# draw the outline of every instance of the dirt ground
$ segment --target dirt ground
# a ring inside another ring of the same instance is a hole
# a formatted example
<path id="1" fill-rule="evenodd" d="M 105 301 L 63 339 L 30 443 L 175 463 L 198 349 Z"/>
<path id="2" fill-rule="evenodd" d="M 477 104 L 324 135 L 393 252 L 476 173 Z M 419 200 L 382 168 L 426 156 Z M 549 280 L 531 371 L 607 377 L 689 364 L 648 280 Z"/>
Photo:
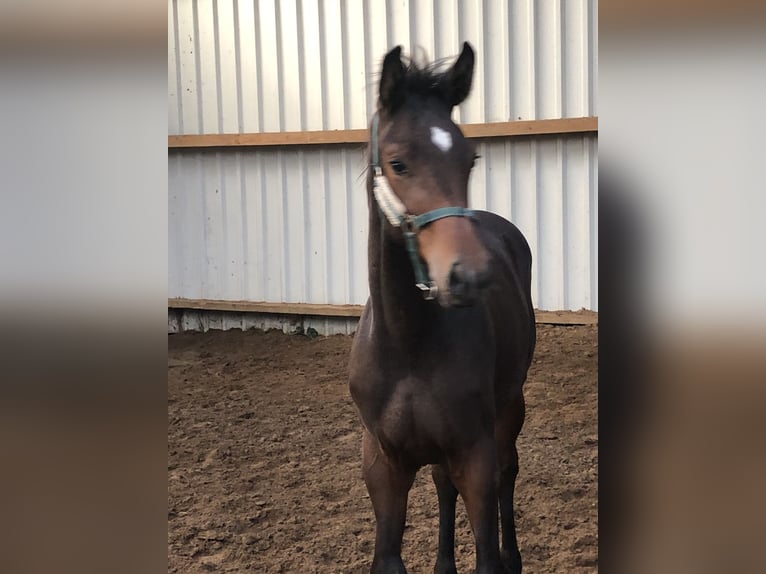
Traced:
<path id="1" fill-rule="evenodd" d="M 348 393 L 346 365 L 352 338 L 345 336 L 311 338 L 274 332 L 211 331 L 204 334 L 171 335 L 168 339 L 168 517 L 169 573 L 226 572 L 281 573 L 368 573 L 372 556 L 375 518 L 361 476 L 360 455 L 361 425 Z M 521 468 L 516 490 L 518 536 L 526 574 L 597 572 L 597 363 L 598 359 L 597 326 L 538 326 L 538 348 L 526 385 L 527 419 L 519 441 Z M 438 522 L 436 495 L 427 467 L 421 470 L 410 494 L 403 558 L 411 574 L 432 572 L 436 553 Z M 464 510 L 459 501 L 456 537 L 458 568 L 461 573 L 474 572 L 474 545 Z"/>

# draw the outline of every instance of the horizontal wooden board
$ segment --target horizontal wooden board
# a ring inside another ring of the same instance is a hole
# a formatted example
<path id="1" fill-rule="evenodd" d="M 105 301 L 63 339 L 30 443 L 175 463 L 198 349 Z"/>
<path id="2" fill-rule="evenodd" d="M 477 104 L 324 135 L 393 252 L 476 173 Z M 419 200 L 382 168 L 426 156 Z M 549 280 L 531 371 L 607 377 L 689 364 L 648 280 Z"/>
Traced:
<path id="1" fill-rule="evenodd" d="M 353 129 L 349 130 L 337 130 L 235 134 L 168 135 L 168 145 L 169 149 L 190 148 L 253 147 L 297 145 L 319 145 L 364 143 L 368 142 L 368 129 Z M 598 131 L 598 117 L 593 117 L 552 119 L 474 124 L 465 124 L 460 126 L 466 136 L 470 138 L 488 138 L 518 136 L 549 135 L 576 133 L 590 133 Z"/>
<path id="2" fill-rule="evenodd" d="M 349 317 L 360 317 L 363 307 L 359 305 L 342 305 L 295 303 L 277 303 L 242 301 L 208 300 L 202 299 L 177 299 L 168 299 L 168 307 L 190 309 L 218 311 L 267 313 L 280 314 L 292 314 L 318 316 Z"/>
<path id="3" fill-rule="evenodd" d="M 362 305 L 341 305 L 298 303 L 273 303 L 263 302 L 173 298 L 168 300 L 168 308 L 234 312 L 248 312 L 293 315 L 321 316 L 334 317 L 360 317 L 363 309 Z M 540 324 L 574 325 L 593 324 L 598 324 L 598 316 L 596 312 L 584 310 L 576 311 L 545 311 L 535 310 L 536 322 Z"/>
<path id="4" fill-rule="evenodd" d="M 598 324 L 598 313 L 593 311 L 583 310 L 576 311 L 547 311 L 535 310 L 536 323 L 541 324 L 564 325 L 583 325 Z"/>

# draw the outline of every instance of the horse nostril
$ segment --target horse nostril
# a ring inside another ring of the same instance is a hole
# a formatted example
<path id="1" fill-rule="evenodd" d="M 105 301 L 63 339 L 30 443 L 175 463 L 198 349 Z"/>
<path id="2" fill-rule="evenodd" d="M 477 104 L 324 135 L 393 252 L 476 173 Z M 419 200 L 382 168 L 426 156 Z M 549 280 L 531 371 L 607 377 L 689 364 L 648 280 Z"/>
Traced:
<path id="1" fill-rule="evenodd" d="M 479 271 L 466 270 L 458 260 L 453 265 L 449 277 L 449 282 L 451 287 L 456 287 L 462 285 L 474 287 L 481 289 L 488 287 L 491 281 L 492 274 L 489 267 Z"/>
<path id="2" fill-rule="evenodd" d="M 477 288 L 481 289 L 485 289 L 490 285 L 492 277 L 492 273 L 490 268 L 481 271 L 476 274 L 476 284 Z"/>
<path id="3" fill-rule="evenodd" d="M 452 266 L 449 277 L 449 284 L 451 289 L 456 287 L 463 283 L 463 277 L 462 266 L 460 262 L 456 260 Z"/>
<path id="4" fill-rule="evenodd" d="M 457 306 L 470 305 L 479 295 L 482 290 L 489 286 L 491 279 L 491 272 L 488 267 L 480 271 L 475 271 L 462 265 L 459 260 L 452 264 L 449 276 L 449 290 L 452 300 L 452 304 Z"/>

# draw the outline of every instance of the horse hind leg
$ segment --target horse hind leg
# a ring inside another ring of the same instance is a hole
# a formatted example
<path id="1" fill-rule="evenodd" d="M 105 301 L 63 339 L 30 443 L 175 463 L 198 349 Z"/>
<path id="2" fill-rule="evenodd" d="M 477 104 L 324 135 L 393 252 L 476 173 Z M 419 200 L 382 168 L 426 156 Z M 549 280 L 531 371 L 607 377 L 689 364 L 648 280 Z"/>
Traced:
<path id="1" fill-rule="evenodd" d="M 455 520 L 456 502 L 458 491 L 452 482 L 445 468 L 441 465 L 432 465 L 432 477 L 436 487 L 439 507 L 439 544 L 436 564 L 434 570 L 434 574 L 457 574 L 454 551 L 455 547 Z"/>
<path id="2" fill-rule="evenodd" d="M 371 574 L 407 574 L 401 557 L 402 539 L 405 526 L 408 492 L 414 480 L 415 472 L 411 470 L 402 468 L 386 458 L 381 451 L 376 440 L 365 430 L 363 444 L 363 475 L 373 507 L 376 519 L 376 538 Z"/>
<path id="3" fill-rule="evenodd" d="M 525 415 L 525 406 L 523 396 L 519 394 L 519 398 L 507 406 L 498 420 L 496 427 L 496 437 L 498 448 L 498 454 L 500 477 L 498 493 L 502 532 L 501 559 L 506 570 L 511 574 L 522 574 L 522 562 L 516 535 L 514 512 L 514 496 L 515 484 L 519 469 L 519 462 L 516 441 L 522 427 Z"/>

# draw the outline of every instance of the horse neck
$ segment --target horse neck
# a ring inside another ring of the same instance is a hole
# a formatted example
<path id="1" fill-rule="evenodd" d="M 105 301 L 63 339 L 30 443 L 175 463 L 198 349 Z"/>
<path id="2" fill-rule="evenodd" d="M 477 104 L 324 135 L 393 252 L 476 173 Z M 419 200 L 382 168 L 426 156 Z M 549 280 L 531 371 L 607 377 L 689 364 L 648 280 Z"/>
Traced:
<path id="1" fill-rule="evenodd" d="M 426 304 L 415 285 L 414 272 L 403 243 L 398 243 L 383 232 L 384 222 L 371 191 L 372 181 L 370 177 L 368 184 L 370 217 L 369 222 L 368 251 L 370 296 L 373 312 L 374 328 L 390 341 L 403 349 L 415 349 L 429 323 L 432 305 Z"/>

